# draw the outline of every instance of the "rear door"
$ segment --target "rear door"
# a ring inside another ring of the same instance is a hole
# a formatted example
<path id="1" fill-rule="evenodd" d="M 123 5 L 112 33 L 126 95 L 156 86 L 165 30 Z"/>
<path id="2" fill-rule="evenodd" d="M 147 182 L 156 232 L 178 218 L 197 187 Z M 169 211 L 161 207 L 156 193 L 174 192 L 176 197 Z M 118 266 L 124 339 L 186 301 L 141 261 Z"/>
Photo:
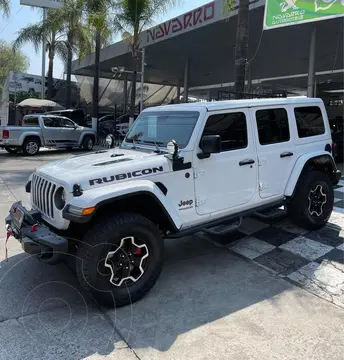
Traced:
<path id="1" fill-rule="evenodd" d="M 55 116 L 48 117 L 50 116 L 42 116 L 43 121 L 42 130 L 44 141 L 47 146 L 57 146 L 61 144 L 62 137 L 63 137 L 62 133 L 62 129 L 60 121 L 60 118 L 59 118 Z"/>
<path id="2" fill-rule="evenodd" d="M 290 125 L 290 111 L 288 106 L 276 105 L 278 106 L 268 106 L 251 108 L 251 112 L 255 133 L 258 158 L 259 192 L 261 198 L 279 197 L 283 195 L 287 182 L 296 161 L 297 157 L 294 140 L 292 138 L 292 129 Z"/>
<path id="3" fill-rule="evenodd" d="M 72 146 L 77 146 L 79 141 L 80 133 L 74 122 L 66 118 L 60 118 L 61 130 L 62 132 L 61 139 L 65 145 Z"/>

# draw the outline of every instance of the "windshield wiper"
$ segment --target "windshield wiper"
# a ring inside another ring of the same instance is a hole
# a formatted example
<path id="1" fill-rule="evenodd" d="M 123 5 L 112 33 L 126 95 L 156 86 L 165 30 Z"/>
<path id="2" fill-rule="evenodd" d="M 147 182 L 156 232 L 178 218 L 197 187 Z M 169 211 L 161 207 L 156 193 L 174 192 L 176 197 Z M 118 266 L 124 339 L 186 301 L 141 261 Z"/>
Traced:
<path id="1" fill-rule="evenodd" d="M 142 143 L 150 144 L 154 144 L 156 147 L 156 151 L 158 154 L 162 152 L 161 151 L 159 145 L 162 145 L 163 143 L 164 142 L 149 141 L 145 141 Z"/>
<path id="2" fill-rule="evenodd" d="M 132 149 L 136 149 L 136 145 L 140 142 L 139 140 L 135 140 L 133 136 L 132 138 L 128 138 L 124 140 L 127 142 L 132 142 L 133 144 L 133 145 Z"/>

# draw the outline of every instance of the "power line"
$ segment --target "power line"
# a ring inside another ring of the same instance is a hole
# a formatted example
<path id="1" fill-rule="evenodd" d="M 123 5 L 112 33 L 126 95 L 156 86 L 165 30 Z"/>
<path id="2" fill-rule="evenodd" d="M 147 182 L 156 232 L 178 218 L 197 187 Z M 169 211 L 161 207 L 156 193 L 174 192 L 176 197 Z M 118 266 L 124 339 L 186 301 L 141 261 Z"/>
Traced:
<path id="1" fill-rule="evenodd" d="M 4 27 L 0 30 L 0 35 L 7 27 L 14 19 L 19 13 L 23 8 L 22 6 L 21 6 L 16 13 Z"/>

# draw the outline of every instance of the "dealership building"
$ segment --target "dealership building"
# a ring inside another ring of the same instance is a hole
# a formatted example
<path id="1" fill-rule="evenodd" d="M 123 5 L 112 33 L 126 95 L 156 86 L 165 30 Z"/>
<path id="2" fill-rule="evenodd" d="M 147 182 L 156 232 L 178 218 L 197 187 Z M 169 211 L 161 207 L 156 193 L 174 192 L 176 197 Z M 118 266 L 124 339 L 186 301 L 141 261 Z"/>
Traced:
<path id="1" fill-rule="evenodd" d="M 224 0 L 215 0 L 145 31 L 141 35 L 141 46 L 145 52 L 144 82 L 155 89 L 170 88 L 169 95 L 173 94 L 174 100 L 178 101 L 180 93 L 185 100 L 194 97 L 199 99 L 214 100 L 230 98 L 234 80 L 234 61 L 238 6 L 229 12 L 224 5 Z M 342 104 L 344 66 L 343 61 L 343 17 L 334 17 L 324 20 L 307 22 L 291 26 L 282 26 L 269 30 L 263 30 L 265 0 L 251 0 L 249 15 L 249 46 L 247 80 L 247 92 L 256 94 L 318 95 L 323 94 L 335 104 Z M 101 50 L 100 59 L 100 78 L 123 83 L 123 89 L 130 89 L 132 58 L 127 41 L 120 41 Z M 72 73 L 79 77 L 93 77 L 95 70 L 95 54 L 91 54 L 82 59 L 74 61 Z M 138 85 L 138 103 L 140 98 L 139 83 Z M 144 94 L 147 101 L 151 94 Z M 284 1 L 277 1 L 283 6 Z M 288 13 L 281 13 L 280 17 Z"/>

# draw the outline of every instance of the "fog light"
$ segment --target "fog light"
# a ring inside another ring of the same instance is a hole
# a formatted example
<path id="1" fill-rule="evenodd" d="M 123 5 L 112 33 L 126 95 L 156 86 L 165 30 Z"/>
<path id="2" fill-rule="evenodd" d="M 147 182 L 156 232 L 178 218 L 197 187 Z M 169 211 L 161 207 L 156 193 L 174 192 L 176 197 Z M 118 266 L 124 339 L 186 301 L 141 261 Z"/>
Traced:
<path id="1" fill-rule="evenodd" d="M 111 147 L 113 146 L 114 142 L 114 136 L 112 134 L 108 134 L 106 137 L 106 143 Z"/>

